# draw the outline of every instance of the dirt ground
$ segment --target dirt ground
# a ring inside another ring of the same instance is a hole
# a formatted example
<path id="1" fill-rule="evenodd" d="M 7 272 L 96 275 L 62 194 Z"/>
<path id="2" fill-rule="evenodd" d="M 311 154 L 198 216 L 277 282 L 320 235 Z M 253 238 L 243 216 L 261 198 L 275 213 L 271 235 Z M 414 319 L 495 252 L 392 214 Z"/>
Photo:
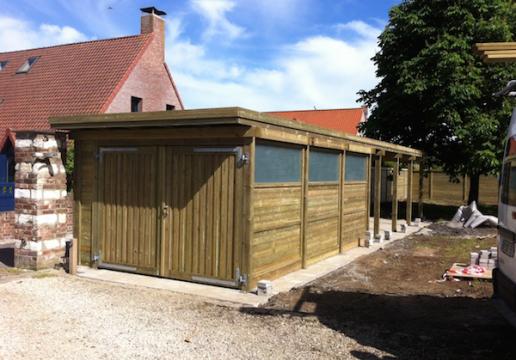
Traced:
<path id="1" fill-rule="evenodd" d="M 386 351 L 398 358 L 443 359 L 514 359 L 516 355 L 515 332 L 498 314 L 490 301 L 492 286 L 490 282 L 440 281 L 442 273 L 454 262 L 469 262 L 469 252 L 489 248 L 496 245 L 495 231 L 491 229 L 460 230 L 441 224 L 433 224 L 429 235 L 416 235 L 400 241 L 385 249 L 359 259 L 351 264 L 313 282 L 308 285 L 274 297 L 261 312 L 272 316 L 285 312 L 315 315 L 327 326 L 355 339 L 362 344 Z M 375 355 L 364 353 L 355 355 L 362 359 L 376 359 Z M 364 336 L 372 331 L 381 335 L 373 338 Z"/>
<path id="2" fill-rule="evenodd" d="M 161 290 L 127 286 L 69 276 L 57 271 L 41 272 L 20 272 L 0 268 L 0 359 L 82 359 L 86 358 L 141 359 L 181 358 L 194 359 L 513 359 L 516 352 L 515 331 L 497 314 L 490 301 L 491 283 L 438 282 L 445 269 L 453 262 L 467 260 L 470 251 L 488 248 L 495 244 L 493 230 L 471 231 L 467 233 L 441 225 L 433 225 L 426 235 L 415 235 L 356 261 L 308 285 L 274 297 L 262 308 L 241 308 L 210 303 L 204 299 Z"/>

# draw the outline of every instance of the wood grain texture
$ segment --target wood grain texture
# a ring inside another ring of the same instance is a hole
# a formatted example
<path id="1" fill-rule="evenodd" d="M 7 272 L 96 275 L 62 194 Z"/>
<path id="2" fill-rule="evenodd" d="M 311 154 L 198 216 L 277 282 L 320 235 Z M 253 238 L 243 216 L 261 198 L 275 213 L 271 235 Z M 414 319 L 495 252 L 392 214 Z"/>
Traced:
<path id="1" fill-rule="evenodd" d="M 160 275 L 167 277 L 187 277 L 198 276 L 224 280 L 235 280 L 235 228 L 235 176 L 236 164 L 235 155 L 228 153 L 197 153 L 185 150 L 181 151 L 171 147 L 165 150 L 163 189 L 164 201 L 167 211 L 163 218 L 162 257 Z"/>
<path id="2" fill-rule="evenodd" d="M 358 246 L 359 242 L 364 236 L 366 229 L 367 209 L 366 203 L 363 198 L 367 196 L 368 190 L 368 186 L 367 182 L 354 182 L 352 183 L 345 183 L 343 193 L 344 198 L 343 201 L 344 205 L 342 213 L 342 238 L 343 246 L 346 250 L 352 247 Z"/>
<path id="3" fill-rule="evenodd" d="M 307 263 L 311 264 L 326 257 L 333 255 L 339 248 L 339 238 L 338 234 L 339 228 L 339 186 L 337 182 L 336 184 L 308 184 L 307 205 L 306 240 L 306 249 Z"/>
<path id="4" fill-rule="evenodd" d="M 79 254 L 79 260 L 80 264 L 90 265 L 92 257 L 92 209 L 96 169 L 96 145 L 92 142 L 76 142 L 76 158 L 78 159 L 76 167 L 76 177 L 74 197 L 76 214 L 74 220 L 74 237 L 78 238 Z"/>
<path id="5" fill-rule="evenodd" d="M 252 265 L 251 276 L 253 282 L 260 279 L 273 279 L 301 266 L 301 245 L 300 241 L 301 231 L 301 204 L 302 190 L 300 185 L 285 187 L 256 187 L 253 192 L 253 201 L 254 225 L 251 243 L 251 261 Z"/>
<path id="6" fill-rule="evenodd" d="M 115 264 L 134 267 L 144 272 L 157 273 L 157 242 L 158 212 L 156 198 L 157 184 L 155 180 L 157 176 L 157 156 L 156 147 L 140 148 L 136 151 L 111 151 L 103 152 L 101 156 L 98 194 L 99 198 L 98 231 L 101 259 L 103 263 Z"/>

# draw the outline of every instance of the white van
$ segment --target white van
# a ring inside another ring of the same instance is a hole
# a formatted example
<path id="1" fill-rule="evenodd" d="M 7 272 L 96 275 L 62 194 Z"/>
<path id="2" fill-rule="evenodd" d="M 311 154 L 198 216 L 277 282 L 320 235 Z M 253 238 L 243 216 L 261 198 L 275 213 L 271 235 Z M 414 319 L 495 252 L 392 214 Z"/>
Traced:
<path id="1" fill-rule="evenodd" d="M 511 324 L 516 327 L 516 257 L 515 253 L 516 235 L 516 109 L 514 107 L 505 144 L 504 158 L 500 184 L 498 213 L 499 217 L 498 234 L 498 266 L 493 272 L 493 280 L 494 294 L 493 299 L 498 308 Z M 508 83 L 508 86 L 498 94 L 508 96 L 516 96 L 516 79 Z"/>

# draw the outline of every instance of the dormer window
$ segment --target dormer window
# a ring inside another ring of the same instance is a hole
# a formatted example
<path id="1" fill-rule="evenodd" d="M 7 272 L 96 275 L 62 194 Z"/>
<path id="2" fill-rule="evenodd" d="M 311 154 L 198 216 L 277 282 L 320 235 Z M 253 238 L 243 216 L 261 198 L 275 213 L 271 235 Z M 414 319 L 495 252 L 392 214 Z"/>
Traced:
<path id="1" fill-rule="evenodd" d="M 8 62 L 9 61 L 0 61 L 0 71 L 4 70 Z"/>
<path id="2" fill-rule="evenodd" d="M 33 57 L 29 57 L 22 66 L 18 69 L 16 73 L 25 73 L 29 72 L 34 64 L 39 58 L 39 56 L 35 56 Z"/>

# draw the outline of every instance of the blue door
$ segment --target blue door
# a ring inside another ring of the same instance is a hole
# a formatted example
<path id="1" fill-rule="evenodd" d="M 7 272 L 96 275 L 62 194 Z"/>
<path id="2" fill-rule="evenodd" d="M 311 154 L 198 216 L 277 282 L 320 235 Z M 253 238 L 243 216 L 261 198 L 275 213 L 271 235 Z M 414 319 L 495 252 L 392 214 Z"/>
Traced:
<path id="1" fill-rule="evenodd" d="M 6 211 L 10 211 L 14 210 L 14 183 L 9 181 L 9 161 L 6 155 L 0 154 L 0 212 Z"/>

